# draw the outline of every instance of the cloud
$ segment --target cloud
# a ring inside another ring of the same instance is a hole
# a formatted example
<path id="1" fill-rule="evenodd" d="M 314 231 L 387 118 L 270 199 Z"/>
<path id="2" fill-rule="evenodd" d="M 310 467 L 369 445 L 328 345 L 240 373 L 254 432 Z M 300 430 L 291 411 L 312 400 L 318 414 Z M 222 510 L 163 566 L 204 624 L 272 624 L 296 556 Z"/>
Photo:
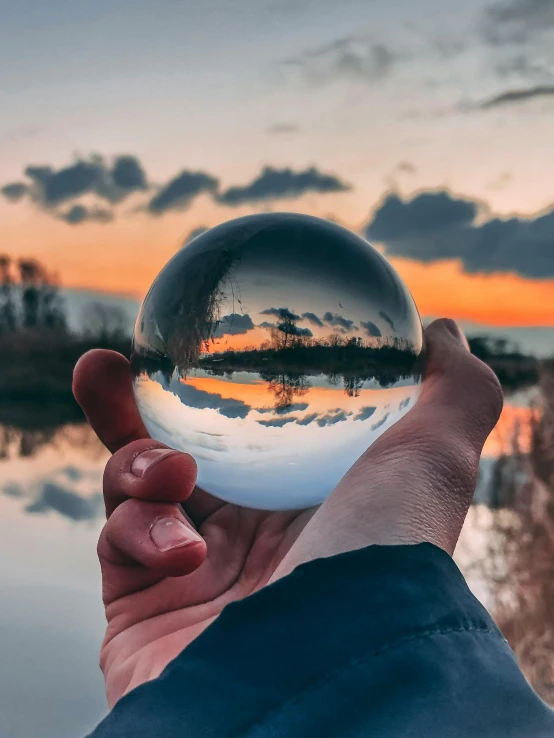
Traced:
<path id="1" fill-rule="evenodd" d="M 360 324 L 366 331 L 367 335 L 370 337 L 381 337 L 382 335 L 381 331 L 376 324 L 370 321 L 365 322 L 361 320 Z"/>
<path id="2" fill-rule="evenodd" d="M 317 423 L 321 428 L 327 425 L 333 425 L 340 422 L 347 420 L 348 414 L 344 411 L 340 411 L 333 414 L 327 414 L 322 416 L 318 418 Z"/>
<path id="3" fill-rule="evenodd" d="M 376 43 L 367 38 L 352 36 L 340 38 L 328 44 L 304 52 L 283 62 L 287 67 L 298 70 L 309 82 L 317 84 L 344 78 L 351 79 L 355 81 L 374 82 L 388 76 L 399 57 L 385 45 L 381 43 Z"/>
<path id="4" fill-rule="evenodd" d="M 374 214 L 366 230 L 366 236 L 383 243 L 389 256 L 403 256 L 422 262 L 459 259 L 467 273 L 515 272 L 530 278 L 554 278 L 554 206 L 542 214 L 526 218 L 514 217 L 503 219 L 491 216 L 480 222 L 475 222 L 479 203 L 467 199 L 455 199 L 448 192 L 440 191 L 417 196 L 410 201 L 401 200 L 396 194 L 389 195 Z"/>
<path id="5" fill-rule="evenodd" d="M 299 420 L 294 416 L 288 416 L 283 418 L 268 420 L 260 420 L 256 422 L 261 425 L 268 427 L 282 427 L 287 424 Z"/>
<path id="6" fill-rule="evenodd" d="M 113 214 L 111 211 L 101 208 L 88 208 L 79 204 L 77 204 L 72 206 L 69 210 L 59 213 L 58 218 L 69 224 L 74 225 L 80 224 L 86 221 L 94 221 L 102 223 L 107 223 L 113 221 Z"/>
<path id="7" fill-rule="evenodd" d="M 116 156 L 110 168 L 102 156 L 94 155 L 89 160 L 81 159 L 66 167 L 56 170 L 49 166 L 28 166 L 24 173 L 33 183 L 31 192 L 33 199 L 48 209 L 84 195 L 93 194 L 113 204 L 119 202 L 132 193 L 146 188 L 146 180 L 140 164 L 136 158 L 131 156 Z M 128 176 L 132 169 L 134 176 Z"/>
<path id="8" fill-rule="evenodd" d="M 456 199 L 446 192 L 421 193 L 408 202 L 401 200 L 399 196 L 393 193 L 388 195 L 375 214 L 371 223 L 366 230 L 366 236 L 382 242 L 385 237 L 389 239 L 401 239 L 466 224 L 471 223 L 476 216 L 477 208 L 476 204 L 468 200 Z"/>
<path id="9" fill-rule="evenodd" d="M 281 123 L 277 123 L 267 128 L 267 133 L 271 135 L 289 135 L 294 134 L 299 132 L 300 128 L 295 124 L 283 122 Z"/>
<path id="10" fill-rule="evenodd" d="M 324 193 L 349 191 L 351 187 L 332 174 L 321 173 L 315 166 L 295 173 L 291 168 L 278 169 L 267 165 L 258 177 L 247 185 L 231 187 L 217 196 L 217 201 L 224 205 L 237 206 L 246 203 L 252 203 L 278 199 L 297 198 L 308 192 L 315 192 Z"/>
<path id="11" fill-rule="evenodd" d="M 312 312 L 305 312 L 307 313 L 303 313 L 301 317 L 309 321 L 313 324 L 322 328 L 324 324 L 320 318 Z"/>
<path id="12" fill-rule="evenodd" d="M 146 190 L 148 186 L 144 170 L 136 157 L 129 155 L 120 155 L 113 158 L 111 162 L 98 155 L 94 155 L 87 159 L 78 159 L 68 166 L 57 169 L 47 165 L 30 165 L 26 167 L 24 173 L 29 182 L 16 182 L 5 185 L 1 191 L 4 197 L 13 202 L 20 200 L 27 195 L 36 206 L 50 213 L 55 217 L 73 225 L 90 220 L 106 222 L 114 217 L 109 211 L 96 206 L 89 208 L 76 204 L 68 210 L 61 212 L 58 207 L 85 196 L 92 196 L 113 205 L 120 202 L 133 193 Z"/>
<path id="13" fill-rule="evenodd" d="M 379 311 L 379 316 L 390 326 L 393 331 L 395 330 L 393 321 L 392 320 L 384 311 Z"/>
<path id="14" fill-rule="evenodd" d="M 509 90 L 504 92 L 494 97 L 483 102 L 478 106 L 482 109 L 488 109 L 496 107 L 505 106 L 511 104 L 516 104 L 543 97 L 550 97 L 554 96 L 554 85 L 543 85 L 525 89 Z"/>
<path id="15" fill-rule="evenodd" d="M 147 189 L 147 184 L 146 175 L 140 163 L 136 157 L 128 155 L 123 155 L 116 158 L 111 173 L 114 184 L 122 191 L 130 192 Z"/>
<path id="16" fill-rule="evenodd" d="M 186 238 L 183 245 L 187 245 L 196 238 L 206 232 L 206 231 L 210 229 L 206 226 L 198 226 L 189 233 Z"/>
<path id="17" fill-rule="evenodd" d="M 318 413 L 313 413 L 308 415 L 303 418 L 297 420 L 297 424 L 302 426 L 309 425 L 309 424 L 317 419 L 319 415 Z"/>
<path id="18" fill-rule="evenodd" d="M 8 200 L 12 202 L 16 202 L 23 198 L 27 192 L 28 187 L 25 183 L 21 182 L 13 182 L 15 183 L 10 183 L 2 187 L 0 191 L 4 197 Z"/>
<path id="19" fill-rule="evenodd" d="M 290 198 L 297 198 L 309 192 L 329 193 L 350 191 L 351 186 L 332 174 L 322 172 L 316 167 L 295 171 L 290 168 L 280 169 L 267 165 L 253 181 L 245 185 L 233 186 L 220 193 L 218 178 L 201 171 L 184 170 L 158 189 L 150 185 L 145 171 L 137 157 L 126 154 L 116 156 L 109 160 L 99 155 L 77 159 L 70 165 L 57 169 L 51 166 L 30 164 L 23 172 L 28 181 L 9 182 L 0 188 L 0 194 L 9 202 L 17 202 L 28 196 L 30 201 L 56 218 L 72 225 L 92 220 L 103 222 L 113 219 L 114 213 L 98 206 L 93 200 L 116 205 L 134 193 L 156 190 L 145 203 L 135 208 L 134 212 L 145 212 L 155 216 L 188 208 L 194 199 L 203 193 L 208 193 L 216 203 L 230 206 Z M 201 226 L 190 233 L 185 244 L 208 229 Z M 68 202 L 72 207 L 61 210 Z M 87 197 L 87 204 L 78 201 Z"/>
<path id="20" fill-rule="evenodd" d="M 211 393 L 198 389 L 192 385 L 172 378 L 169 388 L 183 403 L 190 407 L 201 409 L 214 409 L 222 415 L 229 418 L 246 418 L 252 407 L 241 401 L 230 398 L 223 398 L 219 393 Z"/>
<path id="21" fill-rule="evenodd" d="M 487 8 L 484 15 L 482 25 L 483 38 L 489 43 L 495 45 L 521 43 L 527 42 L 533 35 L 547 32 L 554 27 L 554 5 L 551 0 L 509 0 L 502 2 L 497 2 Z"/>
<path id="22" fill-rule="evenodd" d="M 300 320 L 300 316 L 295 314 L 287 308 L 269 308 L 264 310 L 259 314 L 266 315 L 271 315 L 283 320 L 297 321 Z"/>
<path id="23" fill-rule="evenodd" d="M 9 497 L 14 498 L 20 498 L 24 496 L 24 491 L 22 487 L 18 484 L 14 482 L 7 482 L 1 489 L 2 494 Z"/>
<path id="24" fill-rule="evenodd" d="M 246 333 L 255 327 L 251 317 L 247 314 L 243 315 L 235 313 L 223 316 L 214 334 L 214 337 L 221 337 L 225 335 L 241 335 Z"/>
<path id="25" fill-rule="evenodd" d="M 397 164 L 396 169 L 401 172 L 409 174 L 415 174 L 417 171 L 416 167 L 411 163 L 407 161 L 402 161 Z"/>
<path id="26" fill-rule="evenodd" d="M 102 508 L 103 500 L 102 495 L 98 493 L 90 497 L 84 497 L 73 491 L 52 483 L 45 483 L 35 501 L 25 508 L 26 512 L 34 514 L 43 514 L 50 511 L 54 511 L 74 521 L 94 520 L 99 514 Z"/>
<path id="27" fill-rule="evenodd" d="M 280 414 L 293 412 L 306 410 L 310 405 L 307 403 L 293 403 L 283 408 L 275 408 L 271 407 L 267 408 L 256 408 L 257 412 L 261 414 L 270 413 L 274 413 Z"/>
<path id="28" fill-rule="evenodd" d="M 337 314 L 333 314 L 328 311 L 323 315 L 323 320 L 333 326 L 337 326 L 342 328 L 348 331 L 353 329 L 357 330 L 353 320 L 346 319 L 341 316 Z"/>
<path id="29" fill-rule="evenodd" d="M 373 432 L 382 426 L 386 423 L 391 413 L 387 412 L 379 421 L 369 427 Z"/>
<path id="30" fill-rule="evenodd" d="M 215 193 L 219 184 L 218 180 L 210 175 L 203 172 L 183 170 L 180 174 L 168 182 L 150 201 L 147 210 L 154 215 L 159 215 L 172 210 L 184 210 L 189 206 L 194 198 L 204 192 Z"/>
<path id="31" fill-rule="evenodd" d="M 370 417 L 375 413 L 377 408 L 372 406 L 365 406 L 360 409 L 353 419 L 362 421 L 366 420 Z"/>

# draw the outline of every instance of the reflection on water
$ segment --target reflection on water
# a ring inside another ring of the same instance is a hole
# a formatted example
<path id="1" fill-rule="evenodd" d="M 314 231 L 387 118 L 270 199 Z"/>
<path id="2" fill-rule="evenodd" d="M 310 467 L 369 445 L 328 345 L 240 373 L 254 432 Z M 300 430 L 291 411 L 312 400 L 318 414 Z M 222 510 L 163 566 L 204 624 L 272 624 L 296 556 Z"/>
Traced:
<path id="1" fill-rule="evenodd" d="M 423 367 L 421 321 L 409 292 L 385 259 L 360 237 L 334 224 L 310 217 L 280 213 L 252 216 L 235 220 L 204 233 L 174 257 L 157 278 L 140 311 L 135 330 L 132 359 L 136 398 L 146 427 L 155 438 L 197 457 L 200 485 L 225 500 L 252 507 L 283 510 L 321 503 L 356 459 L 372 442 L 411 408 L 418 397 Z"/>
<path id="2" fill-rule="evenodd" d="M 11 738 L 68 738 L 86 734 L 107 711 L 101 674 L 98 665 L 98 654 L 105 623 L 101 601 L 96 549 L 103 513 L 101 490 L 103 469 L 108 455 L 89 428 L 83 424 L 55 426 L 50 418 L 45 428 L 27 418 L 26 427 L 0 426 L 0 590 L 3 596 L 0 616 L 0 646 L 2 653 L 0 672 L 0 713 L 2 717 L 1 735 Z"/>

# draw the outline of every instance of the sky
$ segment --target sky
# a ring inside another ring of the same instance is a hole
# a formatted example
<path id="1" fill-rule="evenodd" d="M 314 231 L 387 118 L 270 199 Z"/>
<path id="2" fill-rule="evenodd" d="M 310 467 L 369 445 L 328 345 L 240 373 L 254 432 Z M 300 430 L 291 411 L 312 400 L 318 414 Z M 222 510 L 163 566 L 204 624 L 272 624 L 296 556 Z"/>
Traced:
<path id="1" fill-rule="evenodd" d="M 284 210 L 331 218 L 365 236 L 386 254 L 408 285 L 423 316 L 447 316 L 494 326 L 554 326 L 554 197 L 549 179 L 554 163 L 551 129 L 554 110 L 554 3 L 550 0 L 469 0 L 463 4 L 448 0 L 221 0 L 186 1 L 28 0 L 12 3 L 0 0 L 0 63 L 5 71 L 0 96 L 0 248 L 15 257 L 32 255 L 43 261 L 67 287 L 99 290 L 141 298 L 160 269 L 193 231 L 253 212 Z"/>

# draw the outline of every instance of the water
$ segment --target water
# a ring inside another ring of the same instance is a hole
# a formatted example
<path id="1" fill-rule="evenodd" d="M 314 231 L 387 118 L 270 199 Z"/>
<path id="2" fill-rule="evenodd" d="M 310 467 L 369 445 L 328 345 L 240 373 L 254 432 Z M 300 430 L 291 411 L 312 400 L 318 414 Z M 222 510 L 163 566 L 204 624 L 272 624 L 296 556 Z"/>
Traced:
<path id="1" fill-rule="evenodd" d="M 0 713 L 2 717 L 2 735 L 11 738 L 73 738 L 87 733 L 107 711 L 102 676 L 98 665 L 98 653 L 104 629 L 104 617 L 100 594 L 100 579 L 96 556 L 96 543 L 102 524 L 101 479 L 107 453 L 86 426 L 70 425 L 62 427 L 21 431 L 0 426 L 0 550 L 1 554 L 0 585 L 2 600 L 0 639 L 2 658 L 0 669 Z"/>

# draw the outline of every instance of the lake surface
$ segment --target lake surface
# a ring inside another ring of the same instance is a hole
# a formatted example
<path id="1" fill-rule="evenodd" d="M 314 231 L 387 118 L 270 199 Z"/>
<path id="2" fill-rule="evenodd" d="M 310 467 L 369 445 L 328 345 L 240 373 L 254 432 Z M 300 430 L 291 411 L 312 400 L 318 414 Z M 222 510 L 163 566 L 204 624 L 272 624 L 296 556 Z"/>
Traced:
<path id="1" fill-rule="evenodd" d="M 59 428 L 24 431 L 0 426 L 0 586 L 2 601 L 0 636 L 3 656 L 0 666 L 0 710 L 4 735 L 8 738 L 73 738 L 86 735 L 107 712 L 102 676 L 98 666 L 98 655 L 104 629 L 104 617 L 100 594 L 100 579 L 96 556 L 96 544 L 103 522 L 103 510 L 101 493 L 102 471 L 109 455 L 86 425 L 66 425 Z M 457 560 L 464 568 L 484 550 L 483 526 L 488 511 L 478 505 L 470 513 L 457 553 Z M 498 450 L 519 404 L 507 405 L 503 421 L 489 440 L 489 451 Z M 478 597 L 485 598 L 487 593 L 481 583 L 471 580 L 471 584 Z M 519 398 L 520 410 L 525 410 L 525 398 Z M 483 463 L 484 472 L 491 464 L 488 456 Z"/>

